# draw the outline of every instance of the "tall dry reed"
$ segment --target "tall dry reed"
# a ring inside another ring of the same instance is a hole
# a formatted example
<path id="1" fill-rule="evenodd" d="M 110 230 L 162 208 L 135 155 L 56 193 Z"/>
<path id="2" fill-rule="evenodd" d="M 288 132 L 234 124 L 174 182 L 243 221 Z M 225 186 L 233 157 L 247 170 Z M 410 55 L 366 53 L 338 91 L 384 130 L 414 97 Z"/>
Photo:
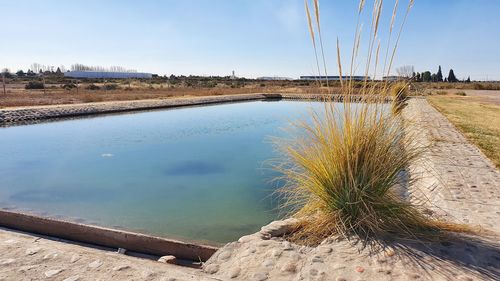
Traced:
<path id="1" fill-rule="evenodd" d="M 361 44 L 361 19 L 365 6 L 365 1 L 361 0 L 357 13 L 358 17 L 348 75 L 343 76 L 341 60 L 340 43 L 337 38 L 337 63 L 341 86 L 341 92 L 344 96 L 342 106 L 326 100 L 322 111 L 312 113 L 310 120 L 295 124 L 301 133 L 290 139 L 279 142 L 285 160 L 276 168 L 282 172 L 286 185 L 279 190 L 285 199 L 283 206 L 301 221 L 292 238 L 307 244 L 315 244 L 332 235 L 355 235 L 365 238 L 390 234 L 396 234 L 407 238 L 439 235 L 444 230 L 461 230 L 458 226 L 446 223 L 424 214 L 423 207 L 411 204 L 403 195 L 402 187 L 412 183 L 404 176 L 407 169 L 421 160 L 422 153 L 426 148 L 416 142 L 415 133 L 408 129 L 398 115 L 393 113 L 385 102 L 390 94 L 391 85 L 387 82 L 376 82 L 365 79 L 361 88 L 361 102 L 354 102 L 354 83 L 352 77 L 356 71 L 357 58 Z M 383 0 L 374 0 L 364 73 L 377 75 L 381 43 L 378 39 L 383 5 Z M 318 35 L 321 40 L 318 0 L 313 0 L 315 21 L 312 20 L 308 0 L 304 1 L 319 77 L 321 74 L 316 41 Z M 384 61 L 383 72 L 390 73 L 403 28 L 414 1 L 410 0 L 393 45 L 388 39 Z M 391 39 L 396 20 L 399 1 L 395 1 L 388 33 Z M 401 85 L 394 99 L 398 106 L 405 101 L 399 97 L 407 85 Z M 322 43 L 320 43 L 322 59 L 326 74 L 326 63 Z"/>

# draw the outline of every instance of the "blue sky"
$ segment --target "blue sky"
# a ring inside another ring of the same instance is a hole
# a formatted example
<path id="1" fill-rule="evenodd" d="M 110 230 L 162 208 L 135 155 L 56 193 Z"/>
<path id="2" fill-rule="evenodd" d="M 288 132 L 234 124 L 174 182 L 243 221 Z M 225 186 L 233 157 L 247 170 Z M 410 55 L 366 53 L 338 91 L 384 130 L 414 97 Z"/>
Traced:
<path id="1" fill-rule="evenodd" d="M 133 1 L 129 0 L 113 1 L 82 1 L 30 0 L 16 1 L 0 0 L 3 26 L 0 48 L 0 67 L 7 67 L 13 70 L 26 69 L 34 62 L 56 66 L 77 63 L 106 66 L 118 65 L 143 71 L 166 74 L 229 75 L 233 69 L 240 76 L 252 77 L 265 76 L 284 76 L 293 77 L 314 74 L 314 55 L 308 33 L 303 0 L 229 0 Z M 459 78 L 466 78 L 469 74 L 472 79 L 500 79 L 500 0 L 416 0 L 401 39 L 400 47 L 396 57 L 395 66 L 414 65 L 417 71 L 429 70 L 435 72 L 440 63 L 446 75 L 451 66 Z M 357 1 L 331 1 L 320 0 L 323 32 L 329 74 L 337 74 L 335 42 L 339 37 L 342 52 L 346 58 L 352 45 L 356 20 Z M 386 0 L 383 12 L 381 39 L 382 43 L 386 41 L 386 28 L 391 15 L 393 1 Z M 408 0 L 401 0 L 400 20 Z M 364 31 L 369 30 L 369 21 L 365 20 Z M 365 16 L 370 14 L 370 7 L 366 7 Z"/>

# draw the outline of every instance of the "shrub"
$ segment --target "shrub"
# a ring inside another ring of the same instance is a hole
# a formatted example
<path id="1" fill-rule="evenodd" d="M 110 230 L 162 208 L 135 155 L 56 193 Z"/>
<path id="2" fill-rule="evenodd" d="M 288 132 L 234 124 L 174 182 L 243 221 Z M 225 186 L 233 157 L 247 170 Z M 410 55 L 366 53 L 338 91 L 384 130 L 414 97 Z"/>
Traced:
<path id="1" fill-rule="evenodd" d="M 290 237 L 293 241 L 315 246 L 331 235 L 356 236 L 363 239 L 393 235 L 413 239 L 423 237 L 438 237 L 445 231 L 452 230 L 463 231 L 465 230 L 453 224 L 446 223 L 432 217 L 424 212 L 424 207 L 414 204 L 403 197 L 401 190 L 398 186 L 406 182 L 404 175 L 408 168 L 420 162 L 424 148 L 417 141 L 417 132 L 410 129 L 410 125 L 402 121 L 399 115 L 392 114 L 384 103 L 385 98 L 389 91 L 385 87 L 372 82 L 344 83 L 340 90 L 344 96 L 342 108 L 334 103 L 324 103 L 324 110 L 312 114 L 311 120 L 296 123 L 297 132 L 291 139 L 278 141 L 278 145 L 285 159 L 275 167 L 282 173 L 285 184 L 279 191 L 284 197 L 283 209 L 290 210 L 299 221 L 296 230 Z M 359 103 L 353 102 L 350 98 L 356 88 L 360 88 L 362 99 Z M 306 1 L 309 27 L 313 40 L 315 36 L 312 30 L 321 30 L 313 27 Z M 402 95 L 405 87 L 396 86 L 392 89 L 398 97 Z M 382 1 L 375 1 L 375 10 L 380 15 Z M 319 26 L 318 5 L 315 5 L 316 22 Z M 376 29 L 373 25 L 372 36 L 375 37 Z M 372 22 L 378 22 L 376 12 Z M 336 51 L 340 58 L 340 48 Z M 360 43 L 355 41 L 354 46 Z"/>
<path id="2" fill-rule="evenodd" d="M 464 92 L 456 92 L 455 95 L 462 96 L 466 96 L 466 93 Z"/>
<path id="3" fill-rule="evenodd" d="M 60 87 L 64 88 L 63 89 L 67 90 L 71 90 L 77 87 L 75 83 L 66 83 Z"/>
<path id="4" fill-rule="evenodd" d="M 25 85 L 25 89 L 43 89 L 45 88 L 44 83 L 37 81 L 30 81 L 29 83 Z"/>
<path id="5" fill-rule="evenodd" d="M 94 84 L 91 84 L 87 86 L 86 89 L 89 90 L 100 90 L 100 87 Z"/>
<path id="6" fill-rule="evenodd" d="M 391 95 L 396 101 L 401 102 L 405 101 L 407 99 L 408 95 L 408 89 L 409 85 L 408 84 L 403 82 L 401 82 L 394 84 L 391 88 Z"/>
<path id="7" fill-rule="evenodd" d="M 116 84 L 107 84 L 103 86 L 103 89 L 106 90 L 115 90 L 119 89 L 119 86 Z"/>
<path id="8" fill-rule="evenodd" d="M 474 89 L 479 90 L 483 90 L 484 88 L 484 86 L 482 84 L 478 83 L 474 83 L 473 86 Z"/>
<path id="9" fill-rule="evenodd" d="M 449 93 L 446 91 L 441 91 L 443 90 L 439 91 L 434 92 L 438 95 L 446 95 Z"/>

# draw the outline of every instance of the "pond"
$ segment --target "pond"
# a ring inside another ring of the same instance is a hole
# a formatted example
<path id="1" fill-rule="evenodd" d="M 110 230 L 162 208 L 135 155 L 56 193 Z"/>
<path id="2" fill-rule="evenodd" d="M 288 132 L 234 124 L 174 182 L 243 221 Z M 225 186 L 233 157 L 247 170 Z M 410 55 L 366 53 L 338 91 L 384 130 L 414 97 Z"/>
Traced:
<path id="1" fill-rule="evenodd" d="M 278 156 L 271 142 L 270 136 L 284 136 L 283 128 L 287 127 L 290 121 L 305 117 L 311 109 L 322 109 L 322 103 L 299 101 L 254 101 L 250 102 L 224 104 L 84 118 L 31 125 L 0 128 L 0 207 L 46 216 L 190 241 L 200 241 L 216 244 L 235 240 L 244 235 L 258 231 L 262 225 L 278 218 L 277 203 L 273 192 L 279 183 L 272 181 L 276 176 L 266 161 Z"/>

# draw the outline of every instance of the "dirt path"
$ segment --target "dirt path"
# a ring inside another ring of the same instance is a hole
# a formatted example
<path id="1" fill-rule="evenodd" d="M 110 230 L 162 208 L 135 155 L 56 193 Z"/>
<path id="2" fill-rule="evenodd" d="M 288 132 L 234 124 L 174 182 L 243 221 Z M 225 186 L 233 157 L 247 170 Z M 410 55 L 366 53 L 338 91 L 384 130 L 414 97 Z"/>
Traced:
<path id="1" fill-rule="evenodd" d="M 67 281 L 88 280 L 217 280 L 204 274 L 201 270 L 161 263 L 156 261 L 119 254 L 115 249 L 98 249 L 54 240 L 4 229 L 0 229 L 0 280 L 63 280 Z"/>

